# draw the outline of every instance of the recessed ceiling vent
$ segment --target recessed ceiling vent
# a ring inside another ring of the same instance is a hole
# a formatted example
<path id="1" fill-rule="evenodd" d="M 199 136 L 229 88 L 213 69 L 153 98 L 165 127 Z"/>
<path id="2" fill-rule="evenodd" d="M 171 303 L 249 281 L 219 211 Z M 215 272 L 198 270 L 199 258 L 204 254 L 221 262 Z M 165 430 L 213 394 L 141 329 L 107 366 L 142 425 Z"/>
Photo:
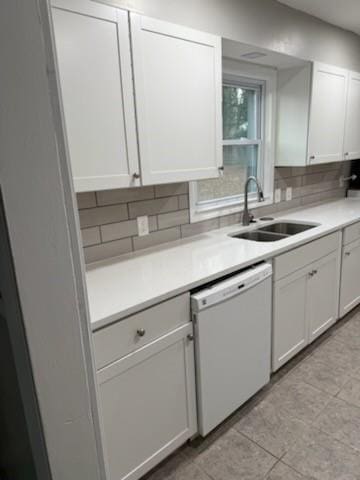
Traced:
<path id="1" fill-rule="evenodd" d="M 266 56 L 266 54 L 265 53 L 254 51 L 256 52 L 251 52 L 241 55 L 241 57 L 249 59 L 255 59 Z"/>

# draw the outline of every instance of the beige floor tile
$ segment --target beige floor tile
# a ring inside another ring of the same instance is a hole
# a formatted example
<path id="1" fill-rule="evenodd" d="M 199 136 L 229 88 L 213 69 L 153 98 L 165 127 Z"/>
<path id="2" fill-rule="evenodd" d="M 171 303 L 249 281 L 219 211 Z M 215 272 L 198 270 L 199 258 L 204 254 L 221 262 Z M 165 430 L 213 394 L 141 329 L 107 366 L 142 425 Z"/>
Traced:
<path id="1" fill-rule="evenodd" d="M 264 400 L 238 422 L 234 427 L 238 431 L 246 436 L 271 453 L 278 458 L 282 456 L 289 450 L 296 440 L 309 427 L 304 422 L 292 416 L 272 401 Z"/>
<path id="2" fill-rule="evenodd" d="M 360 457 L 357 451 L 356 451 L 315 428 L 311 428 L 293 447 L 283 458 L 282 461 L 303 475 L 315 478 L 317 480 L 360 480 Z"/>
<path id="3" fill-rule="evenodd" d="M 352 347 L 359 348 L 360 350 L 360 322 L 354 319 L 348 322 L 342 327 L 334 333 L 334 338 Z"/>
<path id="4" fill-rule="evenodd" d="M 335 336 L 315 350 L 312 356 L 317 359 L 324 361 L 322 362 L 335 366 L 342 366 L 348 369 L 350 375 L 354 375 L 360 378 L 360 348 L 347 345 Z"/>
<path id="5" fill-rule="evenodd" d="M 344 401 L 337 398 L 334 398 L 327 406 L 316 420 L 313 426 L 315 426 L 338 440 L 360 451 L 360 408 L 349 404 Z"/>
<path id="6" fill-rule="evenodd" d="M 232 429 L 215 442 L 206 450 L 199 455 L 194 461 L 203 470 L 214 480 L 262 480 L 277 461 L 277 459 L 239 433 Z"/>
<path id="7" fill-rule="evenodd" d="M 297 367 L 290 375 L 294 380 L 303 381 L 331 395 L 336 395 L 341 389 L 347 381 L 349 377 L 349 373 L 346 367 L 339 365 L 330 364 L 320 359 L 313 356 L 310 356 Z"/>
<path id="8" fill-rule="evenodd" d="M 185 457 L 182 453 L 175 453 L 174 455 L 160 465 L 157 469 L 146 476 L 143 480 L 210 480 L 208 476 L 196 465 Z"/>
<path id="9" fill-rule="evenodd" d="M 280 410 L 286 412 L 290 415 L 301 420 L 306 423 L 311 423 L 325 407 L 333 397 L 322 391 L 302 381 L 297 381 L 297 378 L 292 378 L 291 372 L 285 379 L 280 382 L 268 396 L 268 401 L 272 402 L 274 406 Z"/>
<path id="10" fill-rule="evenodd" d="M 297 367 L 291 362 L 272 378 L 271 384 L 204 439 L 199 438 L 162 463 L 157 469 L 146 476 L 146 480 L 360 480 L 360 310 L 328 332 L 329 339 L 325 339 L 322 344 L 316 342 L 307 350 L 297 357 Z"/>
<path id="11" fill-rule="evenodd" d="M 266 476 L 266 480 L 311 480 L 312 477 L 307 476 L 305 477 L 283 463 L 282 462 L 278 462 L 267 477 Z"/>
<path id="12" fill-rule="evenodd" d="M 344 400 L 350 404 L 360 407 L 360 381 L 356 379 L 352 378 L 350 378 L 339 393 L 337 397 L 343 400 Z"/>

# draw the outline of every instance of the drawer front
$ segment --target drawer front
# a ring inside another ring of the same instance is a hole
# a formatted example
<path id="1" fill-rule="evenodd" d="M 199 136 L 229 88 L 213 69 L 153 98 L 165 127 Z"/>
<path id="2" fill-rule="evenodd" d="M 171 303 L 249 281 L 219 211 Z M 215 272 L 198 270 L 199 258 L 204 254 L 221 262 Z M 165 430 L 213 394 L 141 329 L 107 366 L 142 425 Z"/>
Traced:
<path id="1" fill-rule="evenodd" d="M 97 370 L 128 354 L 167 333 L 177 327 L 190 321 L 190 294 L 186 293 L 181 295 L 147 309 L 124 319 L 116 323 L 97 331 L 93 334 L 95 361 Z"/>
<path id="2" fill-rule="evenodd" d="M 360 221 L 356 223 L 349 226 L 344 229 L 343 240 L 343 245 L 347 245 L 352 242 L 357 240 L 360 239 Z"/>
<path id="3" fill-rule="evenodd" d="M 336 232 L 319 239 L 312 241 L 305 245 L 294 249 L 275 258 L 274 263 L 274 279 L 275 281 L 288 275 L 323 257 L 336 250 L 340 247 L 341 236 L 341 232 Z"/>

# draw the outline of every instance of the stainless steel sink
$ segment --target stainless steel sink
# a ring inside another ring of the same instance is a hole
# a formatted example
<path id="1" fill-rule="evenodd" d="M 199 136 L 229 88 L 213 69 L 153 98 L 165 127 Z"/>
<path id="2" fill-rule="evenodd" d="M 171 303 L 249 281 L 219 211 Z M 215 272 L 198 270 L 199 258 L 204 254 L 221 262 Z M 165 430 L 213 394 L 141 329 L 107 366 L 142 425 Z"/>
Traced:
<path id="1" fill-rule="evenodd" d="M 282 222 L 278 222 L 264 227 L 260 227 L 259 230 L 266 232 L 270 232 L 282 234 L 290 236 L 293 235 L 304 232 L 305 231 L 313 228 L 317 225 L 302 224 L 298 223 Z"/>
<path id="2" fill-rule="evenodd" d="M 303 232 L 310 229 L 314 228 L 319 225 L 304 224 L 291 222 L 276 222 L 266 226 L 260 227 L 251 231 L 235 234 L 229 235 L 234 238 L 243 239 L 249 240 L 257 242 L 273 242 L 278 241 Z"/>
<path id="3" fill-rule="evenodd" d="M 254 231 L 250 231 L 234 235 L 230 235 L 234 238 L 245 239 L 254 241 L 259 242 L 271 242 L 280 240 L 284 238 L 287 238 L 287 235 L 275 233 L 271 233 L 259 230 L 252 230 Z"/>

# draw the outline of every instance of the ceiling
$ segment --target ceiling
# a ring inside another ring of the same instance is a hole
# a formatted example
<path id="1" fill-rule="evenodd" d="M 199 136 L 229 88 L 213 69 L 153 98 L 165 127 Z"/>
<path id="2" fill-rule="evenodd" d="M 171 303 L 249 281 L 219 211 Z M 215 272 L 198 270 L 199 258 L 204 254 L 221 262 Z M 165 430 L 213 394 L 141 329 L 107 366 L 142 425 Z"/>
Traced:
<path id="1" fill-rule="evenodd" d="M 319 18 L 327 22 L 356 33 L 360 36 L 360 0 L 277 0 L 281 3 Z"/>

